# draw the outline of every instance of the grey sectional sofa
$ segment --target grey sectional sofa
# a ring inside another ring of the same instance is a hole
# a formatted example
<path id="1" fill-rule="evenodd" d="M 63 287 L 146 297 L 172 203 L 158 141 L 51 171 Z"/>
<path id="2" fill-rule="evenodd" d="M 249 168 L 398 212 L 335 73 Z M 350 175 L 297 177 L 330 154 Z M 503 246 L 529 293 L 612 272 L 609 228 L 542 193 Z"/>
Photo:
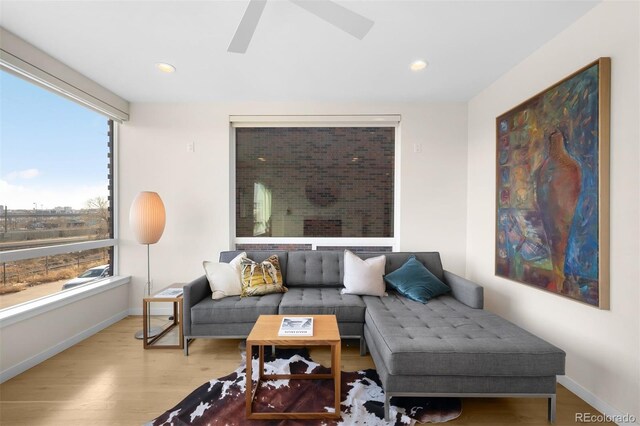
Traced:
<path id="1" fill-rule="evenodd" d="M 341 295 L 343 272 L 343 253 L 338 251 L 247 251 L 248 258 L 261 261 L 274 254 L 278 254 L 285 284 L 289 289 L 288 293 L 242 298 L 235 296 L 214 301 L 205 275 L 184 286 L 183 320 L 186 356 L 189 344 L 195 338 L 246 338 L 260 314 L 335 314 L 342 337 L 360 339 L 361 354 L 370 351 L 385 391 L 385 413 L 388 417 L 390 397 L 415 396 L 513 397 L 540 397 L 548 399 L 548 419 L 555 422 L 556 388 L 556 375 L 564 374 L 565 352 L 504 319 L 483 309 L 483 287 L 443 270 L 438 252 L 386 253 L 386 274 L 396 270 L 413 254 L 436 276 L 451 287 L 451 293 L 431 300 L 426 304 L 416 303 L 390 290 L 388 297 Z M 234 258 L 240 251 L 221 252 L 220 261 L 227 262 Z M 377 256 L 381 253 L 358 253 L 361 258 Z"/>

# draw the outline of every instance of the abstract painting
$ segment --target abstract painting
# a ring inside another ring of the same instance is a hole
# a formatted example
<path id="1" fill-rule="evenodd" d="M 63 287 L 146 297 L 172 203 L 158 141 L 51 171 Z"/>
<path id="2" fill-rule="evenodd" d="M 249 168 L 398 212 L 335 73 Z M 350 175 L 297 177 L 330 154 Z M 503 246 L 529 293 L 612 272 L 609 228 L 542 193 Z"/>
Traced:
<path id="1" fill-rule="evenodd" d="M 610 58 L 601 58 L 496 118 L 497 147 L 496 152 L 496 275 L 552 292 L 604 309 L 609 309 L 608 275 L 609 271 L 609 178 Z"/>

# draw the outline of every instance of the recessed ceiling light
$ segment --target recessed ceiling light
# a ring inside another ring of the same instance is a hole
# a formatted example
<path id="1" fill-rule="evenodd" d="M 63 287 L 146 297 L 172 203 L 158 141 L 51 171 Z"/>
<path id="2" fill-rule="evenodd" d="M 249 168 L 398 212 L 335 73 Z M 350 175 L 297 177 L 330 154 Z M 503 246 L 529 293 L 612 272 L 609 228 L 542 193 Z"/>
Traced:
<path id="1" fill-rule="evenodd" d="M 173 65 L 166 63 L 157 63 L 156 65 L 157 69 L 165 73 L 172 73 L 176 71 L 176 69 Z"/>
<path id="2" fill-rule="evenodd" d="M 353 157 L 352 160 L 352 162 L 355 162 L 359 160 L 359 157 Z"/>
<path id="3" fill-rule="evenodd" d="M 266 158 L 262 157 L 258 157 L 257 159 L 262 162 L 266 162 L 267 161 Z"/>
<path id="4" fill-rule="evenodd" d="M 425 61 L 421 60 L 416 60 L 410 64 L 410 69 L 413 71 L 418 71 L 422 70 L 426 68 L 428 64 Z"/>

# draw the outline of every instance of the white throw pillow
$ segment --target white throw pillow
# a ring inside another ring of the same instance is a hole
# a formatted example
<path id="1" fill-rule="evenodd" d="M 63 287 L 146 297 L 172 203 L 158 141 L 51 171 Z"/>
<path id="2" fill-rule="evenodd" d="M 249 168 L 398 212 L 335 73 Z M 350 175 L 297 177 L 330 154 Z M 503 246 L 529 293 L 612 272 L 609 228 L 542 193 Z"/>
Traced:
<path id="1" fill-rule="evenodd" d="M 246 258 L 246 253 L 242 252 L 228 263 L 221 263 L 206 261 L 203 262 L 204 269 L 212 291 L 212 297 L 214 300 L 232 296 L 240 295 L 242 290 L 242 282 L 241 278 L 242 268 L 242 260 Z"/>
<path id="2" fill-rule="evenodd" d="M 379 296 L 385 296 L 385 285 L 383 277 L 385 270 L 386 257 L 382 255 L 363 260 L 356 255 L 345 249 L 344 260 L 344 283 L 345 289 L 341 290 L 343 294 L 349 294 Z"/>

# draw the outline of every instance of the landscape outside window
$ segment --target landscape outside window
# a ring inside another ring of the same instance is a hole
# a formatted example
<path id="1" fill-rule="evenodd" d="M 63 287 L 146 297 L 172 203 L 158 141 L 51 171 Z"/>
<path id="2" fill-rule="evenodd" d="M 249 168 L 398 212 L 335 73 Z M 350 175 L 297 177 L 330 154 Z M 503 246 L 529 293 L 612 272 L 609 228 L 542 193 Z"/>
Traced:
<path id="1" fill-rule="evenodd" d="M 102 115 L 54 93 L 4 71 L 0 71 L 0 212 L 0 255 L 15 251 L 109 239 L 113 237 L 111 176 L 112 172 L 113 122 Z M 0 309 L 61 291 L 66 283 L 92 268 L 100 267 L 109 276 L 112 270 L 113 247 L 86 249 L 80 247 L 77 251 L 40 257 L 36 252 L 30 258 L 14 261 L 3 261 L 0 265 Z M 78 286 L 91 280 L 74 280 Z"/>
<path id="2" fill-rule="evenodd" d="M 389 238 L 394 236 L 394 195 L 395 127 L 256 127 L 236 129 L 236 237 L 285 237 Z"/>

